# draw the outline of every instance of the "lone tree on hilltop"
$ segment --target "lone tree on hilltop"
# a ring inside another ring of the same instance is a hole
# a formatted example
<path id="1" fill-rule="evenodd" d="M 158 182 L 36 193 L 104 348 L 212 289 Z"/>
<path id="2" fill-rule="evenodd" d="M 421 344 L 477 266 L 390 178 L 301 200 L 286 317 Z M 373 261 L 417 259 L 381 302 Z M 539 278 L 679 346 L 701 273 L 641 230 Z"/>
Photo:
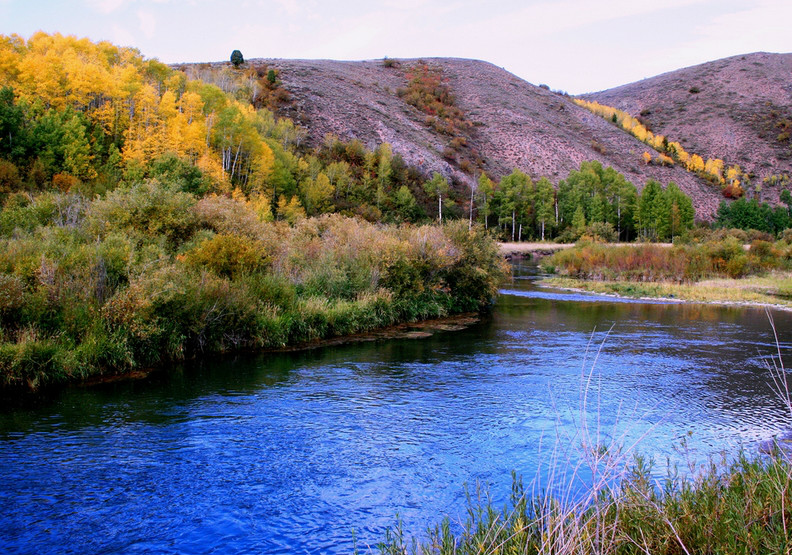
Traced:
<path id="1" fill-rule="evenodd" d="M 231 53 L 230 59 L 231 63 L 237 68 L 244 63 L 244 59 L 242 54 L 240 50 L 236 49 Z"/>

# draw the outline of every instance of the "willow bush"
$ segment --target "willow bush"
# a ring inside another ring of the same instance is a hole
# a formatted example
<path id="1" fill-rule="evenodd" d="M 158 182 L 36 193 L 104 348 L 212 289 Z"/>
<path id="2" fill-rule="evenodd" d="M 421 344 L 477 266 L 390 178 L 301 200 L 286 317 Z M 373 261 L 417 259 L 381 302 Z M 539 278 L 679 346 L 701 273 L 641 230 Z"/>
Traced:
<path id="1" fill-rule="evenodd" d="M 91 202 L 77 195 L 47 193 L 37 196 L 10 196 L 0 216 L 0 380 L 4 386 L 34 387 L 158 365 L 212 353 L 278 347 L 374 329 L 396 323 L 488 308 L 506 271 L 494 244 L 483 231 L 458 221 L 444 226 L 388 226 L 336 215 L 300 220 L 295 225 L 265 220 L 250 201 L 222 196 L 195 197 L 152 180 L 139 185 L 117 189 Z"/>

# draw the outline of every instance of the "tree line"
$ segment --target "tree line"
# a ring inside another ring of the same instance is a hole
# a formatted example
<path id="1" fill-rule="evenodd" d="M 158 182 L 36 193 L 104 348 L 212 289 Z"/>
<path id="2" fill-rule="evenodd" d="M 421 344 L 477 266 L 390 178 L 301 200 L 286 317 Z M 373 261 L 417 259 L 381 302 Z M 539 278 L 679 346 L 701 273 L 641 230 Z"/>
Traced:
<path id="1" fill-rule="evenodd" d="M 639 238 L 650 240 L 671 240 L 691 229 L 695 222 L 695 211 L 691 199 L 672 182 L 664 188 L 657 181 L 649 180 L 641 192 L 619 172 L 596 161 L 582 163 L 579 170 L 574 170 L 555 187 L 544 177 L 535 182 L 523 172 L 516 170 L 501 179 L 497 184 L 483 173 L 479 179 L 475 197 L 478 216 L 486 227 L 497 226 L 505 238 L 518 241 L 527 238 L 545 240 L 555 238 L 565 241 L 574 241 L 586 234 L 608 240 L 630 241 Z"/>

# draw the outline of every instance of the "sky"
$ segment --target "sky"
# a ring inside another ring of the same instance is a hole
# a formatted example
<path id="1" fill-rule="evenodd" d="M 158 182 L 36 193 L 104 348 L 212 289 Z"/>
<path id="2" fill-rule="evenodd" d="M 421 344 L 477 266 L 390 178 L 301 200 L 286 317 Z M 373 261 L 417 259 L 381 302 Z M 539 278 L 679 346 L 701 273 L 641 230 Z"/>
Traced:
<path id="1" fill-rule="evenodd" d="M 606 89 L 684 67 L 729 56 L 758 51 L 792 53 L 792 0 L 654 0 L 503 0 L 352 0 L 343 2 L 312 0 L 0 0 L 0 35 L 17 34 L 27 38 L 37 31 L 85 37 L 138 48 L 144 56 L 168 63 L 228 60 L 233 49 L 239 49 L 246 58 L 315 58 L 353 60 L 385 58 L 423 58 L 443 56 L 481 59 L 495 64 L 532 83 L 575 94 Z"/>

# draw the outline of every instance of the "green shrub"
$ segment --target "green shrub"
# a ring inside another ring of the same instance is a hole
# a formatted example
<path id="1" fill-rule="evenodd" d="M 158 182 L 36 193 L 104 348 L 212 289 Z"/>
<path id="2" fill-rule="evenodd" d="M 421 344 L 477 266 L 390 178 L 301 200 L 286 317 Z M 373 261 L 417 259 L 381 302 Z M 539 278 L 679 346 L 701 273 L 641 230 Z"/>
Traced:
<path id="1" fill-rule="evenodd" d="M 72 380 L 235 349 L 281 346 L 367 330 L 399 322 L 488 307 L 506 270 L 495 246 L 483 230 L 458 222 L 442 227 L 387 227 L 335 215 L 303 220 L 295 226 L 260 221 L 244 200 L 210 196 L 197 203 L 190 195 L 152 182 L 115 191 L 88 204 L 73 195 L 44 195 L 11 199 L 12 209 L 32 214 L 28 230 L 0 240 L 0 341 L 6 341 L 5 362 L 0 365 L 6 384 L 41 384 Z"/>
<path id="2" fill-rule="evenodd" d="M 25 299 L 25 289 L 22 280 L 17 276 L 5 274 L 0 274 L 0 322 L 3 325 L 12 324 L 18 321 L 20 309 L 23 307 Z"/>
<path id="3" fill-rule="evenodd" d="M 610 243 L 618 241 L 618 235 L 614 227 L 610 222 L 595 222 L 584 228 L 583 236 L 587 237 L 592 239 L 590 240 L 601 241 Z"/>
<path id="4" fill-rule="evenodd" d="M 676 281 L 695 281 L 711 277 L 728 277 L 735 278 L 775 268 L 787 267 L 789 261 L 785 257 L 790 251 L 777 248 L 770 243 L 759 241 L 754 242 L 755 252 L 748 253 L 735 237 L 730 236 L 720 241 L 712 241 L 705 244 L 681 244 L 668 248 L 656 245 L 610 246 L 594 243 L 581 243 L 574 248 L 559 251 L 543 261 L 543 269 L 583 279 L 653 281 L 661 280 Z"/>
<path id="5" fill-rule="evenodd" d="M 96 200 L 91 205 L 87 214 L 86 223 L 89 234 L 101 238 L 114 231 L 129 232 L 152 238 L 162 237 L 173 247 L 177 246 L 188 239 L 197 228 L 198 221 L 193 208 L 196 202 L 192 195 L 181 191 L 171 186 L 162 185 L 154 180 L 127 188 L 121 188 L 111 192 L 103 199 Z"/>
<path id="6" fill-rule="evenodd" d="M 54 341 L 50 339 L 39 339 L 36 332 L 32 331 L 27 334 L 22 334 L 15 343 L 0 343 L 0 374 L 4 385 L 21 385 L 26 384 L 33 388 L 51 383 L 59 380 L 62 370 L 57 360 L 60 351 Z"/>
<path id="7" fill-rule="evenodd" d="M 6 194 L 15 192 L 19 190 L 22 184 L 22 180 L 19 173 L 17 166 L 11 162 L 0 158 L 0 194 Z"/>

